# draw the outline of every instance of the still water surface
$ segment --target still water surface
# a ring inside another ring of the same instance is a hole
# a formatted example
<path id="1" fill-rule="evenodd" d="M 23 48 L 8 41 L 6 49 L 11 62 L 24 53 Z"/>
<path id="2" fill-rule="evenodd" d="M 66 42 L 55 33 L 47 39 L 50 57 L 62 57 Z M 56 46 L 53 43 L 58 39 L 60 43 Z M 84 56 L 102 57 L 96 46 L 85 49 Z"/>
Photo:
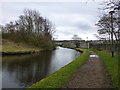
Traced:
<path id="1" fill-rule="evenodd" d="M 58 70 L 59 69 L 72 61 L 77 58 L 80 54 L 81 53 L 75 50 L 59 47 L 56 48 L 58 49 L 51 51 L 44 51 L 38 54 L 27 55 L 15 56 L 3 56 L 2 60 L 2 88 L 24 88 L 29 86 L 37 82 L 43 78 Z"/>

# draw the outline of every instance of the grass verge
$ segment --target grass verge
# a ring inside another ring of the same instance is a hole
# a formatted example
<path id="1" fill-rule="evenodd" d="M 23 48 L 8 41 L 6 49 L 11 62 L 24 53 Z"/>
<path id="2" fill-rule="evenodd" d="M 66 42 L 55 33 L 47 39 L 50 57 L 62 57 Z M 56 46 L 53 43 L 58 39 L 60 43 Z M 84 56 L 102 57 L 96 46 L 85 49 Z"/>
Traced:
<path id="1" fill-rule="evenodd" d="M 109 74 L 111 77 L 113 84 L 114 87 L 116 88 L 120 88 L 120 85 L 117 84 L 119 84 L 118 81 L 119 83 L 119 79 L 118 76 L 119 78 L 118 74 L 119 76 L 118 72 L 119 68 L 118 70 L 118 56 L 116 53 L 114 57 L 111 57 L 111 53 L 107 51 L 100 51 L 94 50 L 100 57 L 103 61 L 107 69 Z"/>
<path id="2" fill-rule="evenodd" d="M 84 53 L 76 59 L 70 63 L 54 73 L 43 79 L 29 87 L 28 89 L 29 90 L 29 88 L 60 88 L 65 82 L 69 81 L 70 78 L 81 65 L 84 64 L 87 59 L 89 55 L 89 52 L 85 51 L 84 52 Z"/>

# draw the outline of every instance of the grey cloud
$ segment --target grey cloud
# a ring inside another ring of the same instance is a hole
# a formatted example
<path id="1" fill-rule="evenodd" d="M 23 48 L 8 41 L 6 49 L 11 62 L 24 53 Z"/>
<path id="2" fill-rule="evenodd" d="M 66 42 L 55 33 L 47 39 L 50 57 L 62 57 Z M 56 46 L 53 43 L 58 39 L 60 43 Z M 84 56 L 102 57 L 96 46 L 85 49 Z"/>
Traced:
<path id="1" fill-rule="evenodd" d="M 79 28 L 78 29 L 86 30 L 87 31 L 91 29 L 93 27 L 91 26 L 87 23 L 83 22 L 81 22 L 75 25 Z"/>
<path id="2" fill-rule="evenodd" d="M 63 35 L 62 37 L 58 38 L 59 39 L 63 37 L 67 39 L 70 39 L 71 36 L 75 34 L 80 34 L 84 36 L 86 35 L 84 34 L 89 34 L 93 31 L 91 30 L 95 30 L 97 29 L 93 26 L 95 22 L 96 21 L 97 21 L 99 15 L 98 14 L 98 2 L 90 3 L 81 2 L 71 3 L 70 2 L 64 3 L 50 2 L 44 3 L 46 2 L 39 3 L 35 3 L 31 2 L 33 3 L 4 3 L 4 7 L 3 9 L 4 13 L 3 14 L 3 18 L 5 17 L 6 20 L 5 20 L 4 25 L 5 23 L 6 22 L 9 22 L 10 20 L 17 19 L 15 18 L 19 16 L 17 15 L 21 15 L 24 8 L 34 9 L 38 10 L 41 14 L 41 15 L 46 17 L 56 25 L 56 33 L 60 34 L 60 36 Z M 0 21 L 0 24 L 4 24 L 3 23 L 3 22 Z M 9 17 L 13 17 L 14 18 L 9 18 Z"/>

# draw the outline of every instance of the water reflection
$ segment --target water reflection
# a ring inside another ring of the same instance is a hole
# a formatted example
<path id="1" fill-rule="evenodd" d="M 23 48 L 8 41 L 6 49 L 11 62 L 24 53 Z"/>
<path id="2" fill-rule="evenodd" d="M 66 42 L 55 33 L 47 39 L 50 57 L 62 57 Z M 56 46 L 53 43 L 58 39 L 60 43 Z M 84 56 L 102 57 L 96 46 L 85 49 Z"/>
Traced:
<path id="1" fill-rule="evenodd" d="M 2 87 L 5 88 L 18 88 L 27 87 L 40 80 L 50 74 L 54 72 L 59 69 L 65 65 L 69 63 L 77 57 L 80 53 L 74 50 L 70 49 L 62 48 L 60 47 L 55 50 L 51 51 L 44 51 L 38 54 L 29 55 L 13 56 L 5 56 L 1 59 L 3 59 L 2 64 Z"/>

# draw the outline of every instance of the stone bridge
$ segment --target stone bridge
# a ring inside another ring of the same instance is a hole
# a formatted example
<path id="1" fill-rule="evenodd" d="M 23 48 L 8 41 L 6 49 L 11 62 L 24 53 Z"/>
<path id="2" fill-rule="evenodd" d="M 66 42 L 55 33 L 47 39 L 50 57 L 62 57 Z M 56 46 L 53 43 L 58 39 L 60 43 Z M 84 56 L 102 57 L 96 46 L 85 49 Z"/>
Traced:
<path id="1" fill-rule="evenodd" d="M 67 47 L 76 47 L 76 42 L 75 44 L 76 40 L 58 40 L 60 41 L 56 41 L 56 45 Z M 81 41 L 77 41 L 77 42 L 79 46 L 78 47 L 84 48 L 88 48 L 88 43 L 84 40 L 79 40 Z"/>

